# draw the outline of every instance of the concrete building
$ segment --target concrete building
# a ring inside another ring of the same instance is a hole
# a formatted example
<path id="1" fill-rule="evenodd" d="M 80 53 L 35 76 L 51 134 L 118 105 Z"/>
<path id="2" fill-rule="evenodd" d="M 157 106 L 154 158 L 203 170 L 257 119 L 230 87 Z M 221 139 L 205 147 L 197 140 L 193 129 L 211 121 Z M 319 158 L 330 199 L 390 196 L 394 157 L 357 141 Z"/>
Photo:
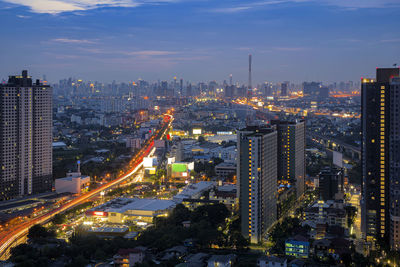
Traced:
<path id="1" fill-rule="evenodd" d="M 250 126 L 238 131 L 238 158 L 237 183 L 241 221 L 241 231 L 244 237 L 249 238 L 252 244 L 260 242 L 264 233 L 276 220 L 277 208 L 276 204 L 277 192 L 277 131 L 270 128 L 263 128 L 254 126 Z"/>
<path id="2" fill-rule="evenodd" d="M 7 84 L 0 84 L 0 167 L 0 201 L 14 198 L 19 196 L 35 194 L 50 191 L 53 185 L 52 180 L 52 87 L 43 84 L 38 80 L 34 83 L 25 69 L 20 76 L 10 76 Z"/>
<path id="3" fill-rule="evenodd" d="M 231 211 L 232 211 L 237 207 L 238 203 L 237 192 L 236 185 L 233 185 L 229 184 L 227 185 L 219 186 L 212 189 L 209 194 L 209 199 L 211 200 L 218 201 L 218 202 L 223 204 Z"/>
<path id="4" fill-rule="evenodd" d="M 289 239 L 285 241 L 285 255 L 288 256 L 292 256 L 298 258 L 308 258 L 309 256 L 310 243 L 304 238 L 302 237 L 294 237 L 296 238 Z"/>
<path id="5" fill-rule="evenodd" d="M 145 255 L 144 250 L 139 248 L 136 248 L 132 249 L 119 249 L 117 254 L 113 256 L 114 265 L 112 266 L 119 267 L 132 267 L 143 262 Z"/>
<path id="6" fill-rule="evenodd" d="M 371 242 L 390 243 L 393 249 L 398 250 L 400 247 L 400 240 L 399 236 L 400 226 L 400 193 L 398 156 L 399 146 L 398 140 L 399 134 L 399 114 L 397 109 L 399 105 L 395 100 L 399 100 L 399 86 L 396 77 L 399 77 L 399 68 L 377 68 L 376 73 L 376 79 L 362 79 L 361 91 L 362 104 L 361 108 L 362 146 L 362 199 L 361 203 L 362 211 L 362 231 L 367 241 Z"/>
<path id="7" fill-rule="evenodd" d="M 197 183 L 188 185 L 181 190 L 178 194 L 173 197 L 173 200 L 178 203 L 181 203 L 183 200 L 188 199 L 198 199 L 207 191 L 211 190 L 216 184 L 215 182 L 203 181 Z"/>
<path id="8" fill-rule="evenodd" d="M 304 120 L 290 121 L 286 121 L 272 120 L 270 124 L 276 126 L 278 134 L 278 150 L 277 154 L 278 160 L 278 183 L 285 185 L 290 184 L 296 188 L 296 199 L 300 198 L 304 193 L 305 187 L 305 124 Z"/>
<path id="9" fill-rule="evenodd" d="M 257 261 L 257 266 L 260 267 L 287 267 L 287 259 L 285 258 L 281 258 L 273 256 L 261 256 Z"/>
<path id="10" fill-rule="evenodd" d="M 343 199 L 344 195 L 344 170 L 336 168 L 326 168 L 319 173 L 318 184 L 319 193 L 320 199 L 325 200 L 323 201 L 338 199 Z"/>
<path id="11" fill-rule="evenodd" d="M 390 243 L 392 248 L 396 250 L 400 250 L 400 111 L 400 78 L 398 77 L 392 79 L 390 85 L 390 118 L 389 122 L 390 124 L 389 147 L 389 157 L 390 161 L 389 165 L 390 193 L 390 214 L 391 222 Z"/>
<path id="12" fill-rule="evenodd" d="M 237 168 L 236 164 L 234 163 L 227 162 L 223 162 L 215 166 L 215 175 L 221 178 L 228 178 L 230 175 L 235 174 L 236 174 Z"/>
<path id="13" fill-rule="evenodd" d="M 162 216 L 166 216 L 169 211 L 175 207 L 176 202 L 170 200 L 130 198 L 117 198 L 108 202 L 96 207 L 86 211 L 86 216 L 95 220 L 98 219 L 103 221 L 107 221 L 111 223 L 122 223 L 127 220 L 142 223 L 152 223 L 153 217 Z"/>
<path id="14" fill-rule="evenodd" d="M 90 183 L 90 176 L 81 175 L 79 163 L 78 164 L 78 168 L 77 172 L 68 172 L 66 177 L 57 179 L 55 181 L 55 188 L 57 193 L 67 193 L 80 194 L 82 190 L 84 187 L 89 185 Z"/>
<path id="15" fill-rule="evenodd" d="M 226 255 L 215 255 L 211 256 L 209 260 L 207 262 L 207 267 L 229 267 L 233 266 L 233 265 L 236 260 L 237 256 L 233 254 L 230 254 Z"/>
<path id="16" fill-rule="evenodd" d="M 345 210 L 342 202 L 336 202 L 332 200 L 326 201 L 320 200 L 309 207 L 305 209 L 304 214 L 305 212 L 305 223 L 315 229 L 318 224 L 326 224 L 330 226 L 335 226 L 333 225 L 344 227 L 342 228 L 347 228 L 347 214 Z"/>

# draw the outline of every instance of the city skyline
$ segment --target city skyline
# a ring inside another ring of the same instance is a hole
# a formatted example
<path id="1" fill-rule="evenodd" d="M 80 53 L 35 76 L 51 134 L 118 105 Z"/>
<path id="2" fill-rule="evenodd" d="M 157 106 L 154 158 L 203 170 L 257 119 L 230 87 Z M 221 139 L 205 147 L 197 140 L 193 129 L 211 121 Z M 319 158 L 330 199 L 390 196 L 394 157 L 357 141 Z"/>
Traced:
<path id="1" fill-rule="evenodd" d="M 391 66 L 399 61 L 397 48 L 400 40 L 396 27 L 399 20 L 396 15 L 400 7 L 395 0 L 375 1 L 252 1 L 242 2 L 188 1 L 103 1 L 101 5 L 91 1 L 33 1 L 29 4 L 14 0 L 0 1 L 0 14 L 2 18 L 2 35 L 7 36 L 0 46 L 0 50 L 8 52 L 0 54 L 0 61 L 9 63 L 0 67 L 0 78 L 7 78 L 9 73 L 17 73 L 22 69 L 29 69 L 33 76 L 42 77 L 44 73 L 51 83 L 68 76 L 90 80 L 99 80 L 103 82 L 136 80 L 140 78 L 147 80 L 169 80 L 175 76 L 194 82 L 205 80 L 229 80 L 229 75 L 233 73 L 233 82 L 247 83 L 247 54 L 253 54 L 253 84 L 268 81 L 275 82 L 288 80 L 293 82 L 312 81 L 357 81 L 360 77 L 373 76 L 374 67 Z"/>

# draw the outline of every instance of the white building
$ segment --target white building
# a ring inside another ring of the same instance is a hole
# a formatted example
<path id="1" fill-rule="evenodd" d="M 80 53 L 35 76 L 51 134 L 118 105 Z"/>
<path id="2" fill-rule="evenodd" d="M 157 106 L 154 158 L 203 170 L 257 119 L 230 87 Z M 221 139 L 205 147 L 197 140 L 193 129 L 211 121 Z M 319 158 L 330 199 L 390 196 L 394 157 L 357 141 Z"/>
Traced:
<path id="1" fill-rule="evenodd" d="M 174 208 L 177 203 L 171 200 L 150 199 L 144 198 L 145 199 L 135 198 L 117 198 L 108 202 L 94 208 L 93 208 L 86 212 L 86 216 L 90 217 L 93 219 L 99 218 L 99 219 L 107 221 L 111 223 L 122 223 L 127 220 L 135 221 L 141 224 L 152 223 L 153 217 L 162 216 L 166 216 L 170 210 Z"/>
<path id="2" fill-rule="evenodd" d="M 174 196 L 173 200 L 179 203 L 183 201 L 185 199 L 199 199 L 203 194 L 205 192 L 213 188 L 216 184 L 215 182 L 202 181 L 195 184 L 191 184 L 183 188 L 178 194 Z"/>
<path id="3" fill-rule="evenodd" d="M 69 172 L 66 177 L 57 179 L 55 181 L 55 188 L 57 193 L 64 193 L 66 192 L 76 194 L 80 194 L 82 189 L 90 183 L 90 176 L 83 176 L 80 171 L 79 164 L 78 167 L 78 171 L 76 172 Z"/>

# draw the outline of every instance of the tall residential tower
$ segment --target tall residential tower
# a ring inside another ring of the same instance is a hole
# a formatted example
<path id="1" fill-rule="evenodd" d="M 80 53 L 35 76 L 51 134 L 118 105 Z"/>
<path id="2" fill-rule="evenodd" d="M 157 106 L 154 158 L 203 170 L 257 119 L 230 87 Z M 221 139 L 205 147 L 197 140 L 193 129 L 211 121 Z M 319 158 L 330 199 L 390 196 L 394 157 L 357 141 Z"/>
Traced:
<path id="1" fill-rule="evenodd" d="M 362 198 L 361 202 L 362 210 L 362 229 L 365 236 L 366 240 L 371 242 L 386 243 L 390 240 L 392 248 L 399 249 L 400 208 L 398 201 L 400 197 L 399 191 L 400 185 L 398 158 L 399 148 L 398 137 L 399 139 L 399 91 L 396 77 L 399 76 L 399 68 L 378 68 L 376 71 L 376 80 L 370 79 L 362 79 L 362 96 L 362 112 L 362 175 L 363 179 L 362 184 Z"/>
<path id="2" fill-rule="evenodd" d="M 295 187 L 296 199 L 300 198 L 304 194 L 305 188 L 305 124 L 304 120 L 286 121 L 272 120 L 270 125 L 275 125 L 278 132 L 278 183 L 284 185 L 290 185 Z"/>
<path id="3" fill-rule="evenodd" d="M 277 133 L 275 129 L 267 128 L 262 128 L 255 126 L 248 126 L 238 132 L 238 157 L 237 182 L 241 220 L 241 231 L 244 237 L 249 238 L 251 243 L 257 243 L 261 241 L 262 236 L 265 232 L 273 223 L 276 219 L 277 209 L 276 203 L 277 183 Z"/>
<path id="4" fill-rule="evenodd" d="M 27 75 L 27 71 L 23 71 L 21 76 L 10 76 L 7 84 L 0 85 L 0 167 L 0 200 L 6 200 L 20 196 L 34 194 L 52 190 L 52 90 L 50 86 L 41 84 L 38 79 L 33 84 L 31 77 Z"/>

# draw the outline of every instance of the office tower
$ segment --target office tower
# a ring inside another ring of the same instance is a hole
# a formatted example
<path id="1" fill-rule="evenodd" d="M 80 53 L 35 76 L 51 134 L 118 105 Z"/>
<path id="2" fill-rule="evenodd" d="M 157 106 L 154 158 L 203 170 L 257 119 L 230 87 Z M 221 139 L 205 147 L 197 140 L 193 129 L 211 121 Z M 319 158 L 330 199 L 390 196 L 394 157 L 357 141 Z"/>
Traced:
<path id="1" fill-rule="evenodd" d="M 396 110 L 397 103 L 392 102 L 390 92 L 392 87 L 393 93 L 397 93 L 397 87 L 395 80 L 392 86 L 393 77 L 399 77 L 399 68 L 378 68 L 376 71 L 376 80 L 370 79 L 362 79 L 361 92 L 361 116 L 362 138 L 362 198 L 361 202 L 362 212 L 362 230 L 367 241 L 371 242 L 386 243 L 390 240 L 392 245 L 397 246 L 398 233 L 394 234 L 393 231 L 397 231 L 400 221 L 398 215 L 398 203 L 395 202 L 397 198 L 398 177 L 391 177 L 390 170 L 394 176 L 397 168 L 390 168 L 390 154 L 398 149 L 398 144 L 390 147 L 390 137 L 395 138 L 396 134 L 394 132 L 398 130 L 398 110 Z M 392 162 L 392 166 L 395 166 L 396 162 Z M 389 216 L 391 211 L 394 216 Z M 390 204 L 391 198 L 394 203 Z M 392 239 L 390 233 L 392 228 Z"/>
<path id="2" fill-rule="evenodd" d="M 279 184 L 295 186 L 296 190 L 296 199 L 300 198 L 304 193 L 305 187 L 305 124 L 304 120 L 288 121 L 271 120 L 271 125 L 276 125 L 278 136 L 278 182 Z"/>
<path id="3" fill-rule="evenodd" d="M 229 76 L 229 82 L 230 80 L 229 85 L 231 85 L 232 87 L 233 83 L 233 77 L 231 73 Z"/>
<path id="4" fill-rule="evenodd" d="M 320 199 L 326 201 L 328 200 L 343 199 L 344 189 L 344 173 L 343 169 L 333 167 L 331 168 L 327 168 L 322 170 L 319 174 L 319 187 L 318 185 Z"/>
<path id="5" fill-rule="evenodd" d="M 235 86 L 233 85 L 229 85 L 225 86 L 224 96 L 227 98 L 233 98 L 234 96 Z"/>
<path id="6" fill-rule="evenodd" d="M 289 82 L 283 82 L 281 85 L 281 96 L 288 96 L 287 89 L 288 91 L 288 86 Z"/>
<path id="7" fill-rule="evenodd" d="M 0 173 L 0 200 L 4 200 L 14 198 L 20 196 L 34 194 L 52 190 L 52 89 L 47 85 L 43 85 L 37 80 L 33 84 L 31 77 L 27 75 L 27 71 L 24 70 L 21 76 L 10 76 L 7 84 L 0 85 L 0 164 L 1 168 Z"/>
<path id="8" fill-rule="evenodd" d="M 262 128 L 255 126 L 248 126 L 238 132 L 238 156 L 237 183 L 241 220 L 241 233 L 253 243 L 258 243 L 267 229 L 275 222 L 277 209 L 276 204 L 277 180 L 277 134 L 276 130 L 268 128 Z"/>
<path id="9" fill-rule="evenodd" d="M 182 98 L 183 94 L 183 80 L 181 77 L 180 82 L 180 95 Z"/>
<path id="10" fill-rule="evenodd" d="M 321 84 L 316 82 L 304 82 L 303 85 L 303 95 L 306 96 L 314 96 L 318 94 Z"/>
<path id="11" fill-rule="evenodd" d="M 252 70 L 252 56 L 250 53 L 249 58 L 249 72 L 248 76 L 249 74 L 248 81 L 248 89 L 251 90 L 252 90 L 252 72 L 251 74 Z"/>
<path id="12" fill-rule="evenodd" d="M 160 92 L 160 96 L 168 96 L 168 82 L 166 81 L 162 81 L 161 83 Z"/>
<path id="13" fill-rule="evenodd" d="M 329 97 L 329 91 L 330 91 L 328 87 L 322 86 L 321 86 L 318 91 L 318 94 L 317 95 L 319 100 L 327 100 Z"/>
<path id="14" fill-rule="evenodd" d="M 186 95 L 188 96 L 192 96 L 192 86 L 189 82 L 189 84 L 187 84 L 186 91 Z"/>

